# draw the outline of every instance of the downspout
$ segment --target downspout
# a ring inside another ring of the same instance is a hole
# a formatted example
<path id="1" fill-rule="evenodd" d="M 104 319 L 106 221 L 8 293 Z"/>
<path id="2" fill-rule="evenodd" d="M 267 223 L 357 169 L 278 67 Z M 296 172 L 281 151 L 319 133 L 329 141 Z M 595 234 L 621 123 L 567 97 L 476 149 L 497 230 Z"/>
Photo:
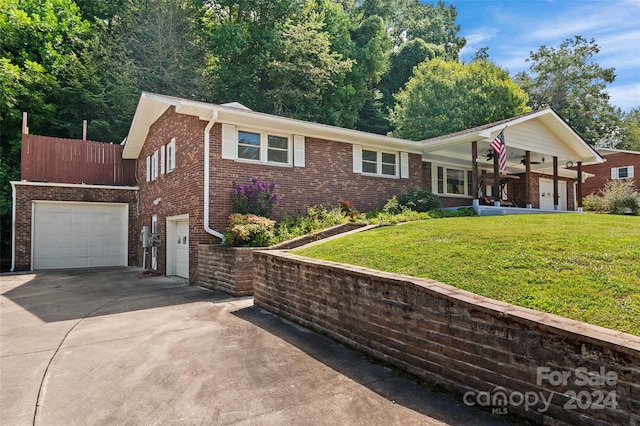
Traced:
<path id="1" fill-rule="evenodd" d="M 209 204 L 210 198 L 210 131 L 218 117 L 218 111 L 214 109 L 213 114 L 204 131 L 204 228 L 207 233 L 221 239 L 224 243 L 225 239 L 223 234 L 210 228 L 210 208 Z"/>
<path id="2" fill-rule="evenodd" d="M 10 272 L 15 272 L 15 258 L 16 252 L 15 254 L 16 230 L 16 197 L 17 199 L 15 182 L 11 182 L 12 192 L 12 222 L 11 227 L 12 231 L 11 252 L 12 253 L 11 260 L 11 267 Z"/>

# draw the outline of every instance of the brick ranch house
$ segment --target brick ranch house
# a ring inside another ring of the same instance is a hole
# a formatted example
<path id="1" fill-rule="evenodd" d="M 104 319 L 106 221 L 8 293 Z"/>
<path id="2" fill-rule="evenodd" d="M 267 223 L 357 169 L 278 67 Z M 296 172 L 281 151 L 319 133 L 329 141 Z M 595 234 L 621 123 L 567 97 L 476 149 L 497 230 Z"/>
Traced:
<path id="1" fill-rule="evenodd" d="M 515 212 L 575 210 L 581 208 L 581 185 L 587 176 L 581 165 L 603 162 L 602 157 L 585 143 L 556 113 L 549 109 L 424 141 L 412 141 L 255 112 L 239 104 L 216 105 L 150 93 L 142 93 L 127 137 L 122 145 L 110 145 L 116 151 L 107 167 L 107 182 L 86 175 L 98 166 L 82 167 L 84 175 L 71 177 L 52 173 L 61 167 L 58 161 L 38 174 L 44 160 L 43 155 L 23 149 L 23 173 L 20 182 L 12 182 L 14 203 L 12 271 L 93 266 L 137 265 L 198 282 L 198 244 L 220 242 L 232 211 L 230 193 L 234 183 L 247 183 L 253 178 L 276 183 L 280 201 L 273 216 L 306 211 L 307 206 L 343 198 L 352 201 L 361 212 L 384 206 L 388 199 L 413 187 L 427 188 L 438 194 L 445 206 L 476 206 L 485 198 L 492 201 L 480 214 L 503 214 Z M 489 143 L 503 130 L 508 151 L 506 172 L 498 169 L 497 158 L 491 159 Z M 142 228 L 161 237 L 160 247 L 143 249 L 140 238 Z M 37 166 L 25 167 L 28 161 L 35 161 Z M 576 163 L 577 170 L 564 168 Z"/>

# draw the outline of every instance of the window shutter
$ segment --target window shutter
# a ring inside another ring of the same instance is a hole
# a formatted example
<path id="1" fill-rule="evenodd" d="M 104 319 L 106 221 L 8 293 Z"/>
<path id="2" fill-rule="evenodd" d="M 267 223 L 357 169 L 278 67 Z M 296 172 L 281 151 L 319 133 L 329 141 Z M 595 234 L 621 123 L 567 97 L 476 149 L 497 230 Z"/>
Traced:
<path id="1" fill-rule="evenodd" d="M 299 167 L 305 167 L 305 137 L 301 135 L 294 135 L 293 140 L 294 150 L 293 148 L 294 154 L 294 158 L 293 165 Z"/>
<path id="2" fill-rule="evenodd" d="M 611 179 L 618 179 L 618 169 L 616 168 L 612 168 L 611 171 Z"/>
<path id="3" fill-rule="evenodd" d="M 226 124 L 222 124 L 222 159 L 236 159 L 236 135 L 235 126 Z"/>
<path id="4" fill-rule="evenodd" d="M 151 171 L 150 169 L 151 165 L 151 160 L 149 156 L 147 156 L 146 159 L 146 181 L 148 182 L 150 181 Z"/>
<path id="5" fill-rule="evenodd" d="M 165 145 L 163 145 L 162 147 L 161 145 L 160 156 L 160 174 L 164 174 L 165 172 Z"/>
<path id="6" fill-rule="evenodd" d="M 634 178 L 634 166 L 632 165 L 627 167 L 628 171 L 628 177 L 630 178 Z"/>
<path id="7" fill-rule="evenodd" d="M 409 178 L 409 156 L 407 152 L 401 152 L 400 155 L 400 170 L 401 178 Z"/>
<path id="8" fill-rule="evenodd" d="M 362 147 L 359 145 L 353 145 L 353 172 L 356 173 L 362 173 Z"/>

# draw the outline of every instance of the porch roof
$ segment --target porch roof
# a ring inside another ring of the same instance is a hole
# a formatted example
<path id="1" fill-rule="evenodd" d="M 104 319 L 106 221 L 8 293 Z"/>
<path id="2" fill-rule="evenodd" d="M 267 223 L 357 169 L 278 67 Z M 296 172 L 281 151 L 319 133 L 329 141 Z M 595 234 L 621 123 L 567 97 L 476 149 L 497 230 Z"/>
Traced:
<path id="1" fill-rule="evenodd" d="M 422 141 L 424 148 L 423 160 L 453 164 L 468 165 L 472 157 L 471 150 L 471 142 L 478 141 L 478 161 L 484 163 L 491 151 L 490 143 L 503 129 L 507 153 L 507 171 L 515 173 L 524 171 L 524 158 L 526 150 L 531 152 L 531 171 L 543 173 L 551 172 L 553 164 L 553 157 L 558 157 L 559 167 L 578 162 L 585 164 L 601 163 L 606 160 L 580 137 L 556 112 L 549 108 L 544 110 L 532 112 L 516 117 L 429 139 Z M 565 171 L 574 177 L 575 171 L 561 170 L 561 176 Z"/>

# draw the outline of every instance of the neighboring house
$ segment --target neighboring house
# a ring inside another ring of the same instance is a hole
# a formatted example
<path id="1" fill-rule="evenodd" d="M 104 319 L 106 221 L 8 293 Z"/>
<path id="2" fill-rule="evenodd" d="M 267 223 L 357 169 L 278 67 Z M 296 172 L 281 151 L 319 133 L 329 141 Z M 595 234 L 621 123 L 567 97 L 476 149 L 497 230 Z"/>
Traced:
<path id="1" fill-rule="evenodd" d="M 586 181 L 583 186 L 583 190 L 585 195 L 597 193 L 605 187 L 606 183 L 612 180 L 621 180 L 634 179 L 636 188 L 640 191 L 640 186 L 638 176 L 640 173 L 640 152 L 604 148 L 596 150 L 605 158 L 606 162 L 584 166 L 583 170 L 595 175 Z"/>
<path id="2" fill-rule="evenodd" d="M 234 184 L 247 184 L 253 178 L 275 184 L 281 201 L 273 213 L 277 219 L 288 213 L 303 213 L 309 205 L 344 199 L 352 202 L 361 212 L 382 207 L 388 199 L 411 188 L 425 187 L 438 194 L 446 206 L 477 205 L 482 198 L 494 198 L 495 203 L 533 209 L 574 210 L 574 197 L 580 202 L 580 184 L 574 189 L 574 181 L 582 182 L 586 173 L 560 168 L 570 161 L 579 165 L 604 161 L 566 123 L 550 109 L 426 141 L 412 141 L 254 112 L 239 104 L 216 105 L 143 92 L 119 159 L 124 163 L 135 163 L 136 180 L 104 186 L 69 183 L 44 184 L 31 182 L 14 182 L 15 252 L 15 269 L 35 269 L 58 266 L 55 262 L 56 250 L 49 248 L 47 263 L 42 263 L 40 245 L 45 232 L 37 220 L 42 214 L 31 215 L 32 205 L 66 202 L 127 206 L 126 212 L 96 213 L 98 220 L 118 222 L 118 247 L 107 248 L 122 260 L 123 226 L 127 228 L 128 264 L 151 268 L 165 274 L 181 276 L 193 283 L 198 281 L 197 246 L 202 243 L 220 242 L 232 211 L 230 193 Z M 506 173 L 495 173 L 497 165 L 486 161 L 489 144 L 504 127 L 508 156 Z M 144 226 L 161 238 L 161 247 L 143 249 L 138 237 Z M 85 258 L 68 261 L 84 267 Z M 83 244 L 82 235 L 76 235 L 77 244 Z M 85 221 L 94 213 L 82 212 Z M 101 252 L 97 242 L 90 250 Z M 47 194 L 33 188 L 49 188 Z"/>

